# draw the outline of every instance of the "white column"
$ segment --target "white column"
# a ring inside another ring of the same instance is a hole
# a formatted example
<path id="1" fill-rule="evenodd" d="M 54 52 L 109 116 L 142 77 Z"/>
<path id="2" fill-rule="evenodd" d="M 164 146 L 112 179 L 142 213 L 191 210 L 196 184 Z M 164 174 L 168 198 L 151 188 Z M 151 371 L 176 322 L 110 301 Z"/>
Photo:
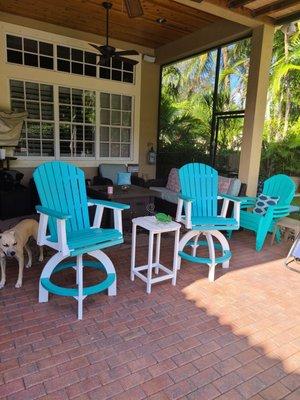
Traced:
<path id="1" fill-rule="evenodd" d="M 262 25 L 253 29 L 250 59 L 250 65 L 248 81 L 245 116 L 239 170 L 239 178 L 242 182 L 247 183 L 247 195 L 256 195 L 257 186 L 260 164 L 263 131 L 267 99 L 267 94 L 269 82 L 269 72 L 272 54 L 274 27 L 267 25 Z"/>

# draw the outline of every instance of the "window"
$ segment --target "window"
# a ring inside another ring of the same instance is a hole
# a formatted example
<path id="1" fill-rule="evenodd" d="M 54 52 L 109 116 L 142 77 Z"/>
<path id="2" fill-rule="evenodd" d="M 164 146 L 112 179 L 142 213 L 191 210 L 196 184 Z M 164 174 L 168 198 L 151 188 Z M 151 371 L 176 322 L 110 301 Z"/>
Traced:
<path id="1" fill-rule="evenodd" d="M 21 137 L 21 150 L 18 155 L 31 156 L 54 156 L 54 111 L 53 86 L 49 85 L 30 82 L 26 82 L 14 80 L 10 80 L 11 108 L 14 111 L 22 111 L 26 110 L 28 112 L 28 116 L 23 125 Z"/>
<path id="2" fill-rule="evenodd" d="M 44 42 L 16 36 L 8 35 L 6 36 L 7 52 L 7 61 L 12 63 L 42 68 L 49 69 L 53 70 L 54 66 L 53 59 L 53 45 L 49 43 Z"/>
<path id="3" fill-rule="evenodd" d="M 60 156 L 65 157 L 95 157 L 95 140 L 96 124 L 95 120 L 96 108 L 95 101 L 96 97 L 94 91 L 90 91 L 77 89 L 71 89 L 67 87 L 59 87 L 59 130 Z"/>
<path id="4" fill-rule="evenodd" d="M 120 61 L 113 58 L 106 61 L 102 61 L 99 68 L 99 77 L 104 79 L 108 79 L 125 82 L 129 83 L 133 83 L 134 79 L 134 66 L 128 63 Z"/>
<path id="5" fill-rule="evenodd" d="M 87 51 L 66 46 L 60 45 L 56 45 L 56 56 L 54 56 L 54 44 L 7 34 L 6 39 L 7 62 L 47 69 L 90 77 L 113 80 L 128 83 L 134 83 L 134 66 L 130 63 L 119 60 L 113 58 L 106 61 L 102 60 L 100 65 L 98 65 L 98 53 L 91 51 Z M 53 59 L 56 58 L 56 65 Z"/>
<path id="6" fill-rule="evenodd" d="M 96 77 L 97 75 L 97 54 L 92 52 L 84 51 L 63 46 L 57 46 L 57 70 L 60 71 L 72 73 L 82 75 Z"/>
<path id="7" fill-rule="evenodd" d="M 17 156 L 31 157 L 80 158 L 92 159 L 107 158 L 130 159 L 132 154 L 134 101 L 132 96 L 87 90 L 62 86 L 15 80 L 10 80 L 11 110 L 18 112 L 27 111 L 28 115 L 23 125 L 20 141 L 20 149 Z"/>
<path id="8" fill-rule="evenodd" d="M 131 152 L 132 122 L 133 101 L 131 96 L 120 95 L 116 94 L 105 93 L 101 92 L 100 95 L 100 157 L 125 158 L 130 158 Z"/>
<path id="9" fill-rule="evenodd" d="M 129 83 L 133 83 L 134 79 L 134 66 L 128 63 L 112 59 L 105 61 L 102 60 L 99 68 L 97 65 L 97 61 L 98 53 L 90 52 L 58 45 L 57 48 L 57 70 L 86 76 L 99 77 L 99 78 L 125 82 Z"/>

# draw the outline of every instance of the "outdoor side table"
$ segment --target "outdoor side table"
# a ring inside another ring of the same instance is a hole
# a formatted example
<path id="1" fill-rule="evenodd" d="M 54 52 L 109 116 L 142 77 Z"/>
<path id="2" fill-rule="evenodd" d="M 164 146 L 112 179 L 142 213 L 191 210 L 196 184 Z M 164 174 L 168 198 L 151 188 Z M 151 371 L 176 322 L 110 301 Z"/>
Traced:
<path id="1" fill-rule="evenodd" d="M 133 281 L 136 275 L 147 284 L 147 293 L 151 293 L 151 284 L 159 282 L 169 279 L 172 279 L 172 285 L 176 284 L 179 237 L 181 224 L 174 222 L 164 223 L 158 222 L 154 216 L 146 216 L 144 217 L 139 217 L 132 220 L 133 225 L 132 234 L 131 268 L 131 280 Z M 149 233 L 148 264 L 141 266 L 135 266 L 136 246 L 136 238 L 137 226 L 141 227 L 150 232 Z M 160 256 L 161 234 L 167 232 L 175 232 L 175 237 L 173 261 L 173 266 L 172 270 L 166 267 L 160 263 Z M 155 234 L 156 238 L 155 260 L 153 263 L 153 251 Z M 163 275 L 152 277 L 153 268 L 156 275 L 161 271 L 165 273 Z M 143 271 L 147 271 L 146 276 L 141 273 Z"/>

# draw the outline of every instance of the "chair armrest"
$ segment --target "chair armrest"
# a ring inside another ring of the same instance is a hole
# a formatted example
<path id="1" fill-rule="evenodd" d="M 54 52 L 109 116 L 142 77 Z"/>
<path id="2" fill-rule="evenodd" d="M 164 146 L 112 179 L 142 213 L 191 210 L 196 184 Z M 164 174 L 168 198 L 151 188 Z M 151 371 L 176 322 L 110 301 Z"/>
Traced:
<path id="1" fill-rule="evenodd" d="M 241 202 L 250 203 L 255 203 L 257 198 L 256 197 L 242 196 L 237 196 L 243 201 Z"/>
<path id="2" fill-rule="evenodd" d="M 180 199 L 187 202 L 194 202 L 195 200 L 194 198 L 182 195 L 183 194 L 179 194 L 178 197 Z"/>
<path id="3" fill-rule="evenodd" d="M 289 215 L 290 213 L 290 206 L 288 205 L 275 205 L 273 206 L 268 206 L 268 208 L 266 214 L 267 215 L 272 215 L 272 218 L 276 219 L 280 219 Z"/>
<path id="4" fill-rule="evenodd" d="M 97 205 L 102 206 L 106 208 L 112 209 L 116 209 L 125 210 L 130 208 L 131 207 L 127 204 L 126 204 L 115 202 L 105 200 L 95 199 L 88 198 L 88 201 L 89 205 Z"/>
<path id="5" fill-rule="evenodd" d="M 71 215 L 58 211 L 44 207 L 37 204 L 36 209 L 39 213 L 48 215 L 48 216 L 63 220 L 72 218 L 71 217 Z"/>
<path id="6" fill-rule="evenodd" d="M 218 198 L 221 198 L 230 200 L 230 201 L 242 203 L 243 201 L 241 197 L 228 195 L 223 193 L 219 193 Z"/>

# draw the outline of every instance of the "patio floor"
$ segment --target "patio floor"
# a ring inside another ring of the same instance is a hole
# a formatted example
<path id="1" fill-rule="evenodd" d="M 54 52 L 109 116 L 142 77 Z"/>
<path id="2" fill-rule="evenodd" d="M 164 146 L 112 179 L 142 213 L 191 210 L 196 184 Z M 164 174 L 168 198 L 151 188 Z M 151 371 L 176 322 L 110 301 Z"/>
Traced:
<path id="1" fill-rule="evenodd" d="M 0 293 L 1 324 L 0 329 L 0 399 L 94 399 L 99 400 L 112 399 L 212 399 L 295 400 L 300 398 L 300 351 L 299 274 L 284 267 L 282 261 L 291 243 L 282 243 L 271 247 L 268 241 L 263 251 L 257 254 L 254 249 L 254 237 L 246 232 L 234 234 L 230 244 L 234 254 L 230 269 L 216 274 L 216 281 L 210 284 L 207 279 L 207 267 L 183 263 L 176 288 L 169 281 L 153 286 L 152 295 L 145 294 L 145 285 L 138 279 L 134 282 L 129 281 L 130 245 L 108 249 L 118 271 L 118 295 L 114 298 L 101 294 L 89 297 L 85 303 L 84 321 L 77 321 L 75 300 L 51 296 L 49 303 L 41 304 L 37 302 L 38 282 L 41 266 L 38 262 L 29 270 L 25 270 L 22 289 L 14 289 L 18 270 L 15 262 L 9 263 L 6 287 Z M 163 261 L 170 262 L 172 255 L 172 238 L 163 240 Z M 147 244 L 144 235 L 139 235 L 138 259 L 146 259 Z M 73 272 L 60 278 L 67 282 L 74 278 Z M 88 281 L 94 281 L 94 274 L 89 272 Z"/>

